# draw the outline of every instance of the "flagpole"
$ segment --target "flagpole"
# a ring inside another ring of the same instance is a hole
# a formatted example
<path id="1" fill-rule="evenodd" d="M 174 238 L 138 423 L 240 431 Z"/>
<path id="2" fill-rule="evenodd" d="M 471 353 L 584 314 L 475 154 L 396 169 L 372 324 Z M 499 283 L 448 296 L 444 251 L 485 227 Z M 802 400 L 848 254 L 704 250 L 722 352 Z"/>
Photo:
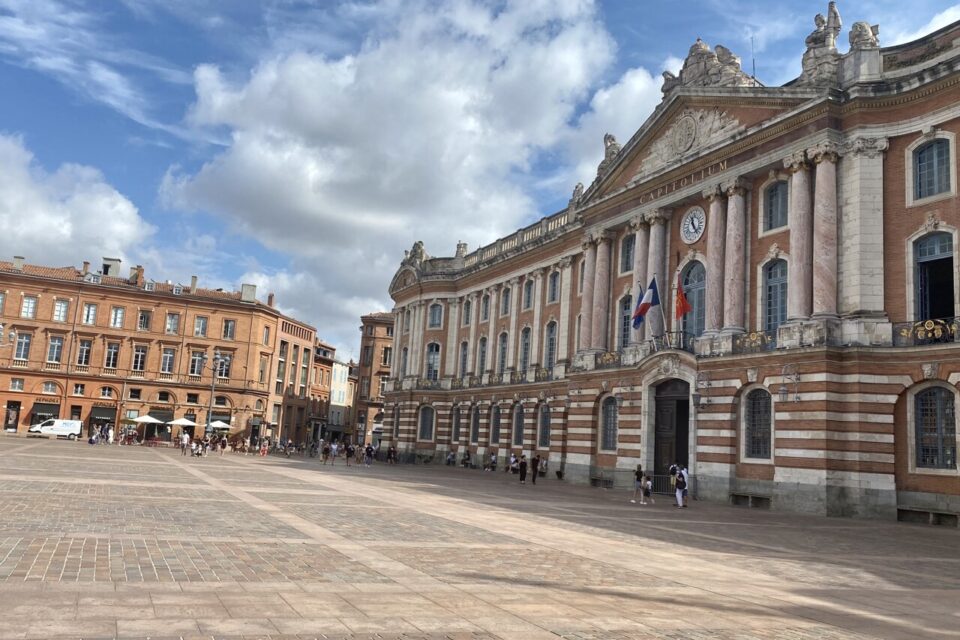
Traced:
<path id="1" fill-rule="evenodd" d="M 666 341 L 668 331 L 668 327 L 666 318 L 664 310 L 665 303 L 661 298 L 660 304 L 661 314 L 663 322 L 664 337 Z M 653 278 L 656 279 L 656 273 Z"/>

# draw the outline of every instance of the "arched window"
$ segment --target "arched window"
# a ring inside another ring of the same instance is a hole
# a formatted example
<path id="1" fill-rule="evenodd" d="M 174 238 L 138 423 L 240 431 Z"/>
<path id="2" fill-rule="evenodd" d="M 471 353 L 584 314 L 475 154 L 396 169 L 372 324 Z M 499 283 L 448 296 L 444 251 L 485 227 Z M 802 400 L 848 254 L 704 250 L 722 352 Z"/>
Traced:
<path id="1" fill-rule="evenodd" d="M 470 441 L 473 444 L 478 444 L 479 440 L 480 426 L 480 410 L 479 406 L 474 406 L 471 418 Z"/>
<path id="2" fill-rule="evenodd" d="M 607 397 L 602 404 L 602 412 L 601 441 L 600 446 L 601 450 L 610 451 L 616 451 L 618 443 L 618 407 L 616 399 L 612 397 Z"/>
<path id="3" fill-rule="evenodd" d="M 484 374 L 486 370 L 487 346 L 487 337 L 481 337 L 478 342 L 478 347 L 477 358 L 478 363 L 475 374 L 479 376 Z"/>
<path id="4" fill-rule="evenodd" d="M 404 378 L 407 374 L 408 360 L 408 348 L 404 347 L 401 352 L 400 369 L 400 376 Z"/>
<path id="5" fill-rule="evenodd" d="M 765 189 L 764 194 L 764 231 L 770 230 L 786 226 L 788 223 L 788 199 L 789 189 L 787 181 L 777 181 Z"/>
<path id="6" fill-rule="evenodd" d="M 552 370 L 556 363 L 557 331 L 557 324 L 554 320 L 547 324 L 544 337 L 545 341 L 544 349 L 545 353 L 544 362 L 544 366 L 548 371 Z"/>
<path id="7" fill-rule="evenodd" d="M 622 352 L 630 343 L 630 334 L 632 326 L 632 315 L 633 311 L 632 296 L 629 293 L 620 299 L 619 306 L 619 347 Z"/>
<path id="8" fill-rule="evenodd" d="M 746 395 L 745 412 L 744 458 L 752 458 L 769 459 L 771 455 L 771 396 L 765 389 L 754 389 Z"/>
<path id="9" fill-rule="evenodd" d="M 507 349 L 507 345 L 508 337 L 506 332 L 499 334 L 498 346 L 497 373 L 502 375 L 504 372 L 506 367 Z"/>
<path id="10" fill-rule="evenodd" d="M 950 233 L 940 232 L 927 235 L 914 242 L 915 302 L 915 320 L 950 318 L 955 315 L 954 305 L 953 254 L 952 237 Z"/>
<path id="11" fill-rule="evenodd" d="M 393 435 L 395 439 L 398 439 L 400 435 L 400 407 L 395 405 L 393 412 Z"/>
<path id="12" fill-rule="evenodd" d="M 439 328 L 442 324 L 442 306 L 438 303 L 434 303 L 429 306 L 429 319 L 428 324 L 429 328 Z"/>
<path id="13" fill-rule="evenodd" d="M 705 269 L 702 263 L 698 261 L 693 261 L 683 270 L 682 281 L 685 296 L 692 309 L 683 316 L 682 325 L 684 333 L 696 336 L 702 335 L 705 325 Z"/>
<path id="14" fill-rule="evenodd" d="M 922 468 L 954 469 L 957 467 L 955 405 L 954 394 L 952 390 L 941 387 L 932 387 L 915 395 L 915 420 L 916 466 Z"/>
<path id="15" fill-rule="evenodd" d="M 466 376 L 467 372 L 468 346 L 468 342 L 462 342 L 460 346 L 459 359 L 459 376 L 462 380 Z"/>
<path id="16" fill-rule="evenodd" d="M 629 233 L 621 240 L 620 251 L 620 273 L 630 272 L 633 269 L 635 242 L 636 237 L 634 233 Z"/>
<path id="17" fill-rule="evenodd" d="M 539 418 L 538 441 L 539 448 L 549 448 L 551 435 L 550 431 L 551 425 L 551 415 L 550 408 L 547 404 L 543 404 L 540 409 Z"/>
<path id="18" fill-rule="evenodd" d="M 461 411 L 459 406 L 453 407 L 451 418 L 451 444 L 459 443 L 461 432 Z"/>
<path id="19" fill-rule="evenodd" d="M 490 311 L 490 297 L 488 294 L 484 294 L 481 300 L 481 320 L 485 321 L 489 319 Z"/>
<path id="20" fill-rule="evenodd" d="M 440 345 L 436 343 L 428 343 L 426 351 L 426 376 L 427 380 L 436 381 L 439 377 L 440 353 Z"/>
<path id="21" fill-rule="evenodd" d="M 465 300 L 463 306 L 463 317 L 462 322 L 463 326 L 470 326 L 471 322 L 472 302 L 469 300 Z"/>
<path id="22" fill-rule="evenodd" d="M 525 281 L 523 291 L 523 309 L 530 309 L 533 304 L 534 284 L 533 280 L 529 279 Z"/>
<path id="23" fill-rule="evenodd" d="M 559 272 L 554 271 L 549 275 L 548 282 L 548 288 L 547 299 L 548 303 L 558 302 L 559 296 L 559 284 L 560 276 Z"/>
<path id="24" fill-rule="evenodd" d="M 428 441 L 433 439 L 434 424 L 435 418 L 435 410 L 430 406 L 426 405 L 426 406 L 421 407 L 419 417 L 419 428 L 418 439 L 422 441 Z"/>
<path id="25" fill-rule="evenodd" d="M 500 315 L 506 315 L 510 313 L 511 299 L 511 290 L 508 286 L 502 290 L 501 294 L 500 303 Z"/>
<path id="26" fill-rule="evenodd" d="M 491 410 L 490 423 L 490 445 L 498 445 L 500 438 L 501 414 L 499 405 L 494 404 Z"/>
<path id="27" fill-rule="evenodd" d="M 263 401 L 264 400 L 257 400 L 255 406 L 255 410 L 258 411 L 262 411 L 265 409 L 265 405 Z"/>
<path id="28" fill-rule="evenodd" d="M 787 263 L 783 260 L 775 260 L 768 263 L 763 270 L 764 290 L 764 331 L 771 333 L 775 337 L 778 327 L 786 320 L 787 300 Z"/>
<path id="29" fill-rule="evenodd" d="M 524 412 L 522 404 L 518 403 L 515 406 L 514 410 L 512 442 L 514 446 L 522 446 L 523 444 Z"/>
<path id="30" fill-rule="evenodd" d="M 520 365 L 517 371 L 525 372 L 529 367 L 530 361 L 531 339 L 531 329 L 527 327 L 521 331 L 520 346 Z"/>
<path id="31" fill-rule="evenodd" d="M 918 200 L 939 194 L 950 190 L 950 145 L 947 139 L 936 139 L 914 150 L 914 199 Z"/>

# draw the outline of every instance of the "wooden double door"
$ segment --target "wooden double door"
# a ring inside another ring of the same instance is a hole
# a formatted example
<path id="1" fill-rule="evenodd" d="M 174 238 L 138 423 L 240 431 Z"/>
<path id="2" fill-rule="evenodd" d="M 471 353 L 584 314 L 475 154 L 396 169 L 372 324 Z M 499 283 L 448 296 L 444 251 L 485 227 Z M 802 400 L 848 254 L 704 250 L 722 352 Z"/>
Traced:
<path id="1" fill-rule="evenodd" d="M 674 379 L 663 382 L 655 388 L 654 460 L 653 474 L 660 475 L 666 474 L 671 464 L 678 461 L 684 464 L 689 464 L 689 384 L 681 380 Z"/>

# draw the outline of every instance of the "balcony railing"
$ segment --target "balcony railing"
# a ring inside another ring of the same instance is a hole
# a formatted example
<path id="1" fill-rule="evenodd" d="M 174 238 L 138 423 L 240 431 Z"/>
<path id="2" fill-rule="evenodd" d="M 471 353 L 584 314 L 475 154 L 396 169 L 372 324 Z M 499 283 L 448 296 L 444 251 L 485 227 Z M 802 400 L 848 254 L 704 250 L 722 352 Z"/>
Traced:
<path id="1" fill-rule="evenodd" d="M 429 390 L 434 389 L 440 389 L 440 380 L 432 380 L 428 378 L 418 378 L 416 382 L 416 388 Z"/>
<path id="2" fill-rule="evenodd" d="M 622 363 L 622 356 L 620 352 L 603 352 L 596 355 L 595 366 L 598 369 L 619 368 Z"/>
<path id="3" fill-rule="evenodd" d="M 960 318 L 944 318 L 942 319 L 929 319 L 906 323 L 897 323 L 893 325 L 893 346 L 915 346 L 951 343 L 957 341 L 957 336 L 960 329 Z"/>
<path id="4" fill-rule="evenodd" d="M 89 373 L 89 369 L 90 369 L 89 365 L 84 365 L 78 364 L 74 366 L 74 372 L 77 373 L 82 373 L 84 374 Z"/>
<path id="5" fill-rule="evenodd" d="M 675 332 L 667 332 L 663 335 L 650 338 L 651 353 L 669 349 L 673 349 L 686 351 L 690 353 L 694 353 L 695 335 L 680 331 Z"/>
<path id="6" fill-rule="evenodd" d="M 520 384 L 526 382 L 527 379 L 525 371 L 515 371 L 510 373 L 509 379 L 511 384 Z"/>
<path id="7" fill-rule="evenodd" d="M 48 362 L 50 361 L 44 363 L 43 368 L 46 371 L 59 371 L 61 368 L 61 363 L 57 362 Z"/>
<path id="8" fill-rule="evenodd" d="M 732 353 L 739 354 L 761 353 L 776 349 L 777 343 L 777 336 L 775 331 L 768 332 L 764 331 L 756 331 L 733 336 L 732 347 Z"/>
<path id="9" fill-rule="evenodd" d="M 542 382 L 549 381 L 553 380 L 553 372 L 552 368 L 538 368 L 535 373 L 535 380 L 538 382 Z"/>
<path id="10" fill-rule="evenodd" d="M 14 358 L 12 362 L 12 367 L 17 368 L 28 368 L 28 360 L 24 359 L 18 359 Z"/>

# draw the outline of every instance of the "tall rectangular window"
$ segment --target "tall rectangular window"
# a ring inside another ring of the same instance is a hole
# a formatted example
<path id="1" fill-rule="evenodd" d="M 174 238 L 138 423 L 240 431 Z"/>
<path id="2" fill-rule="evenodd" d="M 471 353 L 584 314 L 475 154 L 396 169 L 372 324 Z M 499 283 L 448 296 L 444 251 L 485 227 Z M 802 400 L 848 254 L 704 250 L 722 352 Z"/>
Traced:
<path id="1" fill-rule="evenodd" d="M 559 282 L 560 276 L 559 272 L 552 272 L 548 279 L 548 302 L 552 303 L 557 301 L 559 297 Z"/>
<path id="2" fill-rule="evenodd" d="M 383 366 L 389 366 L 391 362 L 392 354 L 392 347 L 383 347 L 382 351 L 381 364 Z"/>
<path id="3" fill-rule="evenodd" d="M 66 322 L 68 313 L 69 302 L 66 300 L 59 299 L 54 301 L 54 306 L 52 319 L 56 322 Z"/>
<path id="4" fill-rule="evenodd" d="M 97 305 L 93 303 L 85 303 L 83 308 L 82 323 L 88 325 L 92 325 L 96 324 L 97 309 Z"/>
<path id="5" fill-rule="evenodd" d="M 264 326 L 263 331 L 263 337 L 262 341 L 264 345 L 269 346 L 270 342 L 270 326 Z"/>
<path id="6" fill-rule="evenodd" d="M 32 340 L 32 335 L 27 333 L 21 333 L 17 335 L 17 340 L 15 350 L 15 360 L 29 360 L 30 348 Z"/>
<path id="7" fill-rule="evenodd" d="M 138 314 L 138 322 L 137 326 L 138 330 L 143 331 L 149 331 L 151 326 L 152 312 L 145 310 L 140 310 Z"/>
<path id="8" fill-rule="evenodd" d="M 78 350 L 77 361 L 77 365 L 82 366 L 89 366 L 92 348 L 92 340 L 80 340 Z"/>
<path id="9" fill-rule="evenodd" d="M 227 339 L 231 340 L 235 338 L 236 320 L 232 319 L 223 319 L 223 330 L 222 335 L 223 339 Z"/>
<path id="10" fill-rule="evenodd" d="M 0 293 L 0 315 L 3 315 L 4 311 L 5 298 L 5 294 L 1 292 Z"/>
<path id="11" fill-rule="evenodd" d="M 266 355 L 261 355 L 259 364 L 258 379 L 258 383 L 264 383 L 268 366 L 268 359 Z"/>
<path id="12" fill-rule="evenodd" d="M 174 348 L 164 348 L 162 352 L 160 372 L 162 373 L 174 373 L 175 355 L 176 352 Z"/>
<path id="13" fill-rule="evenodd" d="M 180 314 L 176 313 L 167 313 L 165 323 L 165 333 L 176 335 L 179 331 Z"/>
<path id="14" fill-rule="evenodd" d="M 51 336 L 48 345 L 47 362 L 52 363 L 60 363 L 62 358 L 63 345 L 64 341 L 63 337 L 59 336 Z"/>
<path id="15" fill-rule="evenodd" d="M 361 363 L 366 366 L 372 365 L 372 345 L 365 345 L 362 350 Z"/>
<path id="16" fill-rule="evenodd" d="M 194 331 L 194 336 L 199 337 L 206 337 L 207 333 L 207 328 L 208 318 L 204 316 L 198 316 L 195 318 Z"/>
<path id="17" fill-rule="evenodd" d="M 220 360 L 217 364 L 217 374 L 218 378 L 222 378 L 226 379 L 230 377 L 230 374 L 232 358 L 226 357 Z"/>
<path id="18" fill-rule="evenodd" d="M 122 328 L 124 323 L 125 311 L 124 307 L 112 307 L 110 317 L 110 327 L 115 328 Z"/>
<path id="19" fill-rule="evenodd" d="M 119 361 L 120 345 L 119 343 L 108 343 L 106 351 L 104 367 L 107 369 L 116 369 Z"/>
<path id="20" fill-rule="evenodd" d="M 198 376 L 202 375 L 204 360 L 204 351 L 192 351 L 191 354 L 189 369 L 189 375 L 194 376 Z"/>
<path id="21" fill-rule="evenodd" d="M 132 364 L 132 370 L 135 371 L 141 372 L 145 371 L 147 352 L 147 347 L 142 345 L 136 345 L 134 349 Z"/>
<path id="22" fill-rule="evenodd" d="M 23 296 L 20 314 L 22 318 L 32 319 L 36 317 L 37 300 L 37 296 Z"/>

